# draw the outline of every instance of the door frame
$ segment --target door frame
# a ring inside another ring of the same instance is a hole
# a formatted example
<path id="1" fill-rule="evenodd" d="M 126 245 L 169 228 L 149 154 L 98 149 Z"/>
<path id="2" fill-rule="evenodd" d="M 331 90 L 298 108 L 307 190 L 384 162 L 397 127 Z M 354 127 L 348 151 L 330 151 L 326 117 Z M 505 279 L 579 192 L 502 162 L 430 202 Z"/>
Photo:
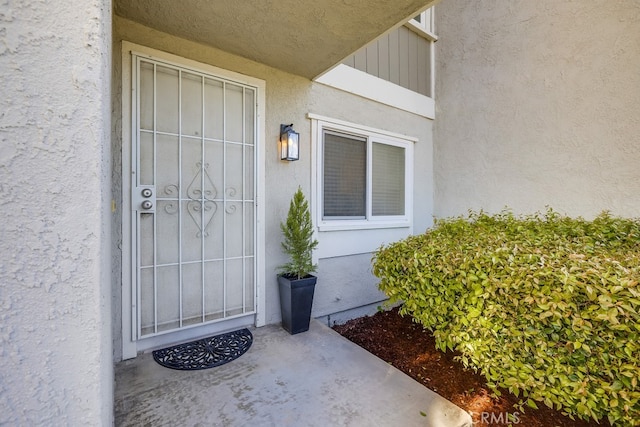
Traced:
<path id="1" fill-rule="evenodd" d="M 223 69 L 207 64 L 122 40 L 122 90 L 121 94 L 122 112 L 122 168 L 121 172 L 122 182 L 121 204 L 122 208 L 122 248 L 121 307 L 122 359 L 136 358 L 138 352 L 164 345 L 167 339 L 179 342 L 217 333 L 244 326 L 243 319 L 239 319 L 207 324 L 200 327 L 183 330 L 157 337 L 136 340 L 132 329 L 134 304 L 136 299 L 133 293 L 133 277 L 135 273 L 132 254 L 132 235 L 133 231 L 131 195 L 132 185 L 132 158 L 131 154 L 134 128 L 133 111 L 135 91 L 131 81 L 135 75 L 132 54 L 174 64 L 178 66 L 188 68 L 254 87 L 256 88 L 256 112 L 257 116 L 255 149 L 256 153 L 255 175 L 256 185 L 255 203 L 256 207 L 255 227 L 256 231 L 255 253 L 256 257 L 256 270 L 255 274 L 256 286 L 256 303 L 255 326 L 262 326 L 266 324 L 265 259 L 265 208 L 263 203 L 265 192 L 265 104 L 266 84 L 263 80 Z"/>

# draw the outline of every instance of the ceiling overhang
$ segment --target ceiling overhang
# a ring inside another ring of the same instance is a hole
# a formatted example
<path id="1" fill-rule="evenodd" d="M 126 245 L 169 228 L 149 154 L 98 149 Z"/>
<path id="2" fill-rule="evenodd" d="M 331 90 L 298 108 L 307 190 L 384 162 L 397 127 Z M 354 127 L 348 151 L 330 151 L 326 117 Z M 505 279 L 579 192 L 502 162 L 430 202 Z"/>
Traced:
<path id="1" fill-rule="evenodd" d="M 313 79 L 339 63 L 345 58 L 381 35 L 406 21 L 435 2 L 431 0 L 237 0 L 115 0 L 115 11 L 117 15 L 163 32 L 211 46 L 306 78 Z"/>

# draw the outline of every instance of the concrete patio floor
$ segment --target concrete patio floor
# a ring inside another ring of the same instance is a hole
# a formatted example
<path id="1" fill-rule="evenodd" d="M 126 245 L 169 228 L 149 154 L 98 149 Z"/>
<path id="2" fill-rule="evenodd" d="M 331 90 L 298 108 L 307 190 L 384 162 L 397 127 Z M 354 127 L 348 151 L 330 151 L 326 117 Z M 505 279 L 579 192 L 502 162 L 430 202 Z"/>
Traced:
<path id="1" fill-rule="evenodd" d="M 255 341 L 248 352 L 228 364 L 202 371 L 178 371 L 165 368 L 157 364 L 149 353 L 116 365 L 115 410 L 116 426 L 372 426 L 420 426 L 447 427 L 472 426 L 471 418 L 467 413 L 388 364 L 347 340 L 325 325 L 314 319 L 308 332 L 291 336 L 277 325 L 251 329 Z"/>

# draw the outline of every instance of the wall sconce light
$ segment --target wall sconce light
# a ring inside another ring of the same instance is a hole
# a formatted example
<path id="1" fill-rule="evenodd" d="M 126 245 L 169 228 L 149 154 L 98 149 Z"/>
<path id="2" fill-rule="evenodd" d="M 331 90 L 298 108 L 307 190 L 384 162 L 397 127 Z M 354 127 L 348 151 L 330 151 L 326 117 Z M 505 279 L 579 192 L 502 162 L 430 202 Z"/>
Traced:
<path id="1" fill-rule="evenodd" d="M 280 134 L 280 146 L 281 160 L 294 161 L 299 160 L 299 133 L 295 132 L 292 128 L 293 124 L 287 125 L 281 123 Z"/>

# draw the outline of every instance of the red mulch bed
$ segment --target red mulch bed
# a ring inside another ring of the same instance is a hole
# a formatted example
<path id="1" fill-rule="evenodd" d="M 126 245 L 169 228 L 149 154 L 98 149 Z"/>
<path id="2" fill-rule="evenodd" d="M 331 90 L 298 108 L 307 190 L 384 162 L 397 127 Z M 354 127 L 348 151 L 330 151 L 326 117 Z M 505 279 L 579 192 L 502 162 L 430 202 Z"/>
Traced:
<path id="1" fill-rule="evenodd" d="M 410 316 L 401 317 L 395 309 L 352 320 L 343 325 L 337 325 L 332 328 L 348 339 L 389 363 L 473 415 L 474 426 L 505 426 L 509 424 L 505 419 L 508 413 L 516 416 L 511 424 L 529 427 L 599 427 L 610 426 L 606 419 L 600 423 L 574 420 L 540 403 L 538 410 L 526 407 L 524 412 L 516 408 L 519 399 L 504 389 L 501 397 L 492 397 L 492 392 L 488 389 L 484 376 L 464 368 L 462 364 L 454 360 L 455 352 L 441 352 L 435 348 L 435 341 L 431 333 L 412 321 Z"/>

